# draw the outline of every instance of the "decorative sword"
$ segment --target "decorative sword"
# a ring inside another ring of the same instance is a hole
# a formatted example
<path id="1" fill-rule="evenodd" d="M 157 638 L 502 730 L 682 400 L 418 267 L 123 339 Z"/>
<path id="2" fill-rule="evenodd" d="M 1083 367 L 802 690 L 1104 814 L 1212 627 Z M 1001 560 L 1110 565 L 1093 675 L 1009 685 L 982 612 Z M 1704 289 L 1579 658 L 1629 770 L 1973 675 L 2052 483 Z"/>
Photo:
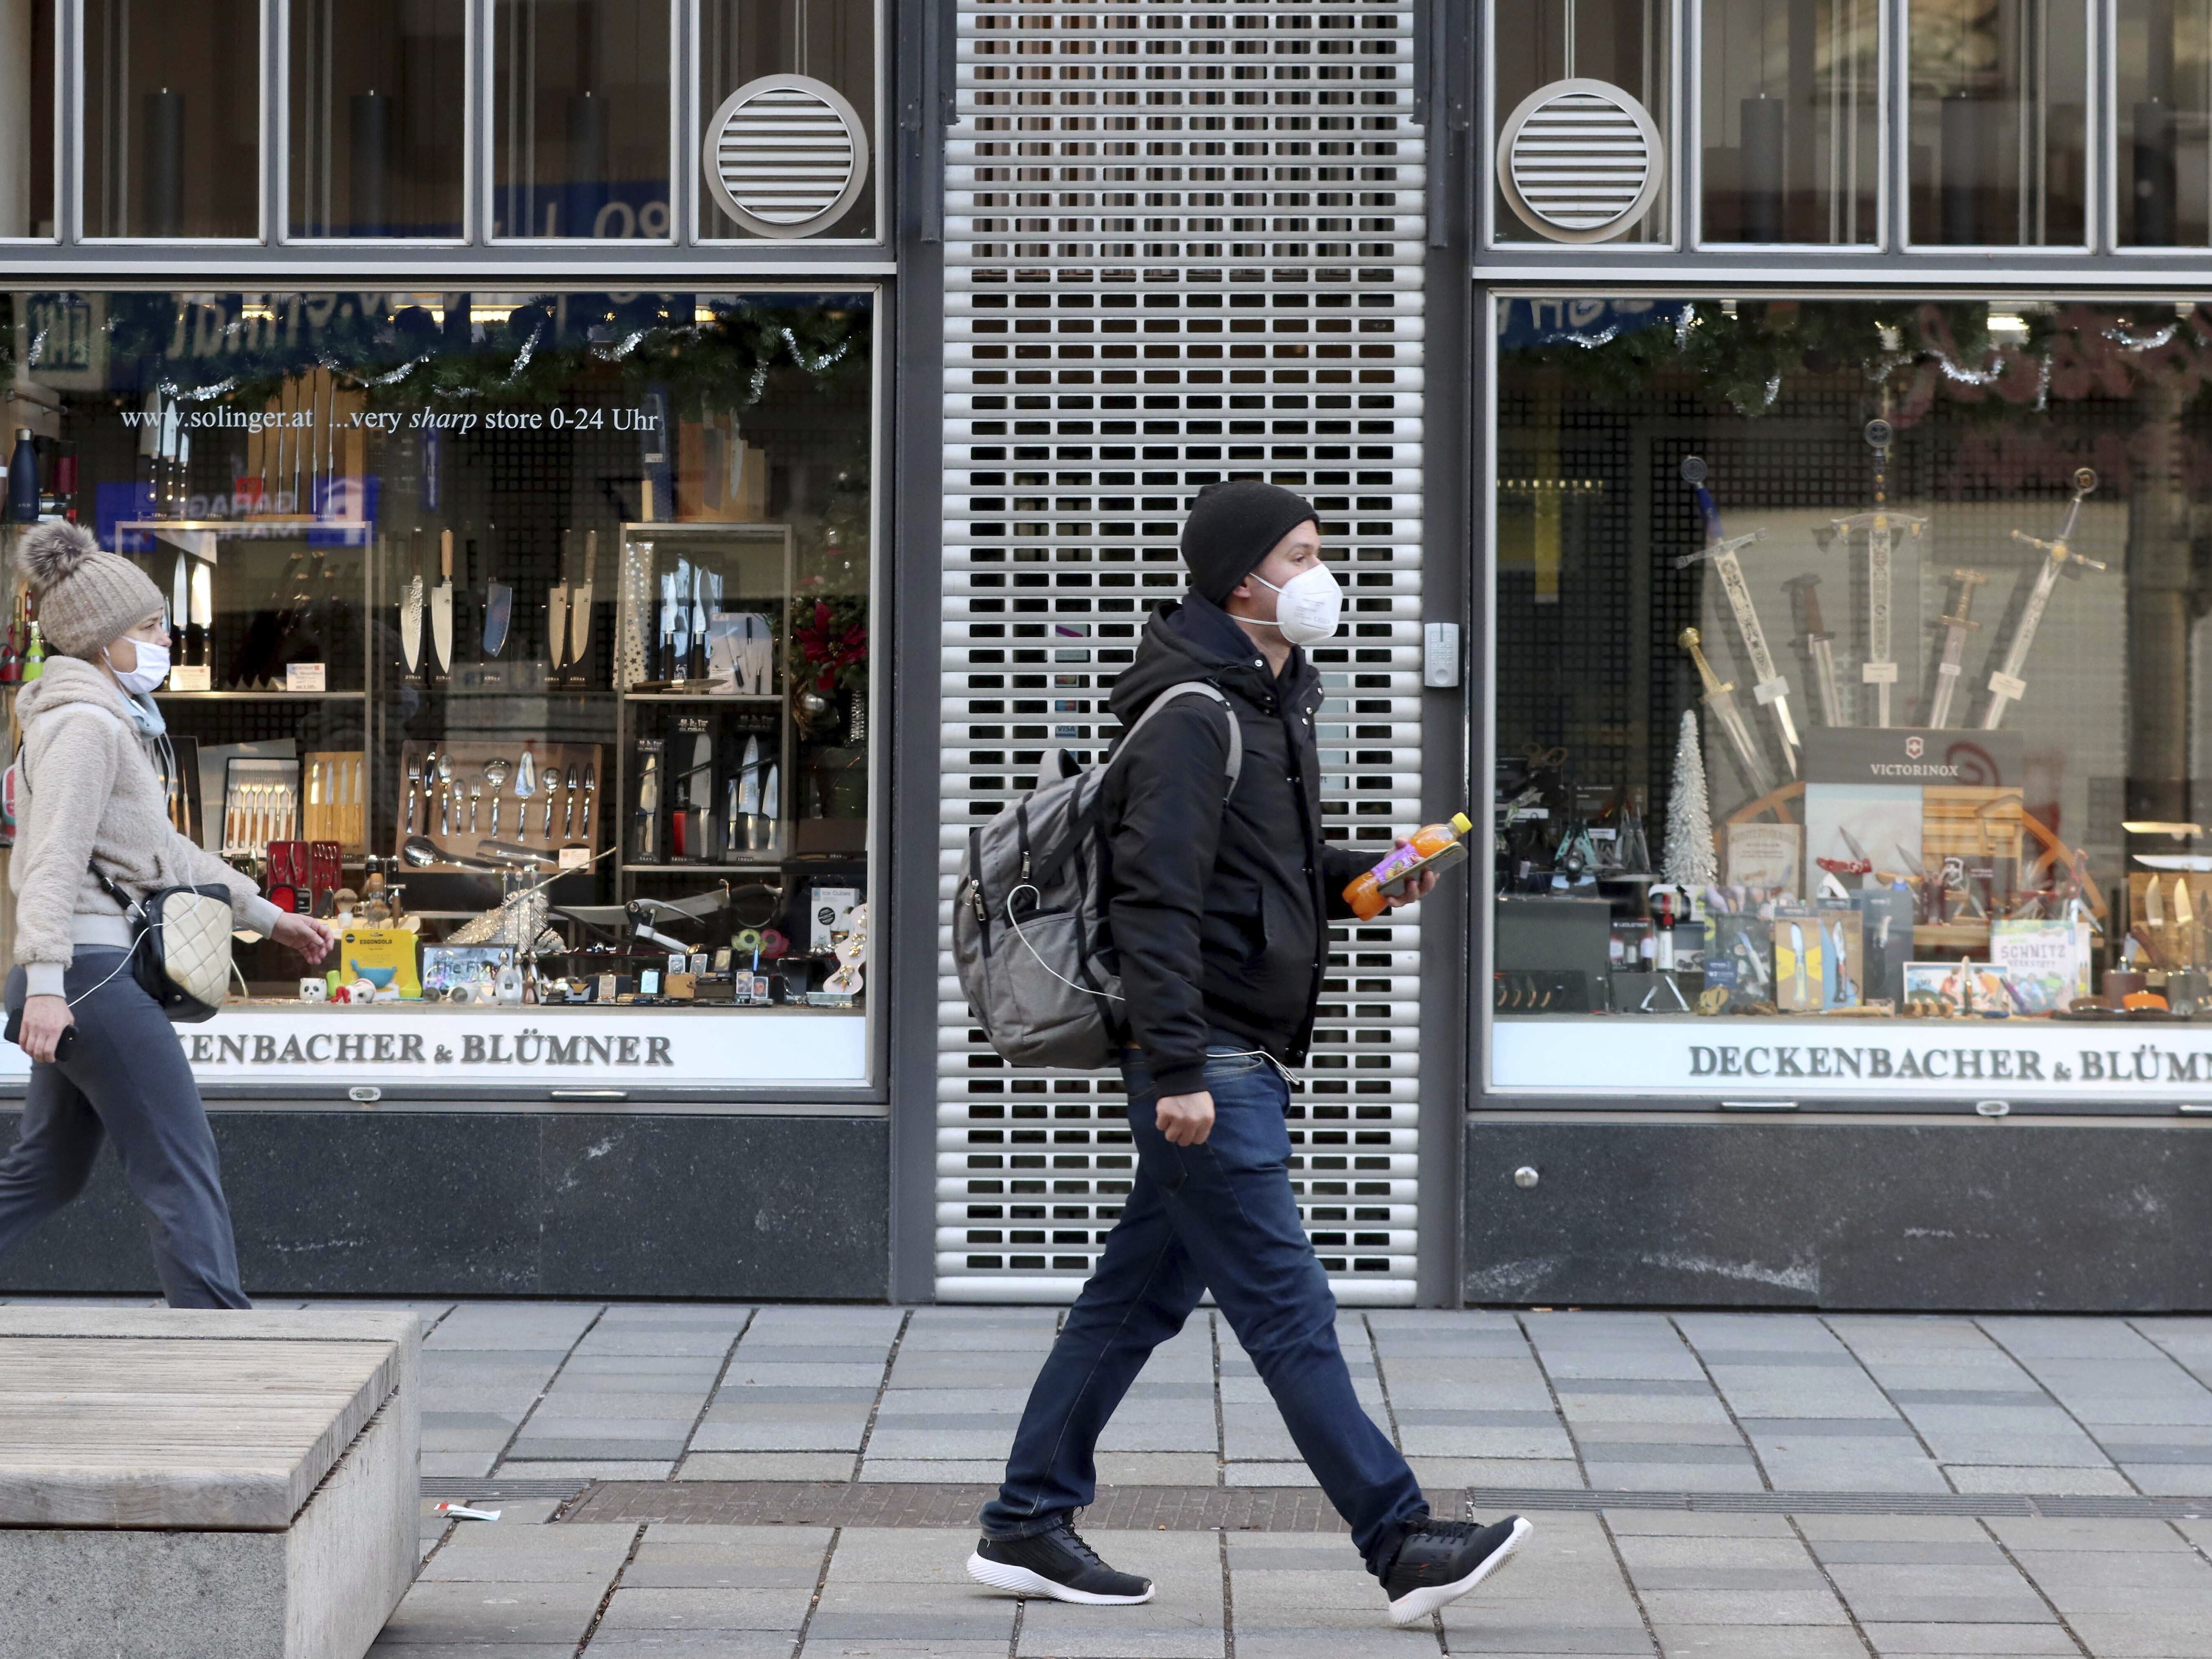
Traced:
<path id="1" fill-rule="evenodd" d="M 1863 435 L 1876 454 L 1873 510 L 1832 521 L 1837 528 L 1847 532 L 1863 529 L 1867 532 L 1869 556 L 1868 659 L 1862 665 L 1862 681 L 1875 687 L 1876 726 L 1887 728 L 1891 725 L 1891 689 L 1898 678 L 1898 665 L 1892 657 L 1892 556 L 1895 531 L 1901 526 L 1915 537 L 1926 526 L 1927 518 L 1890 512 L 1887 507 L 1887 463 L 1894 429 L 1887 420 L 1875 419 L 1867 424 Z"/>
<path id="2" fill-rule="evenodd" d="M 1820 579 L 1817 573 L 1806 573 L 1784 584 L 1785 588 L 1797 593 L 1803 611 L 1805 641 L 1814 666 L 1814 683 L 1820 699 L 1824 725 L 1841 728 L 1850 723 L 1844 716 L 1833 653 L 1833 635 L 1825 630 L 1817 592 Z"/>
<path id="3" fill-rule="evenodd" d="M 1680 462 L 1680 476 L 1692 486 L 1706 529 L 1706 545 L 1702 550 L 1676 558 L 1678 570 L 1709 558 L 1718 573 L 1741 633 L 1756 681 L 1753 689 L 1755 701 L 1771 710 L 1782 738 L 1786 764 L 1793 777 L 1797 773 L 1799 741 L 1789 707 L 1790 684 L 1777 670 L 1742 570 L 1737 550 L 1764 536 L 1762 529 L 1724 538 L 1717 507 L 1705 482 L 1708 471 L 1702 459 L 1692 454 Z"/>
<path id="4" fill-rule="evenodd" d="M 1701 650 L 1702 635 L 1695 627 L 1683 629 L 1677 641 L 1691 656 L 1706 690 L 1702 701 L 1723 728 L 1735 748 L 1756 797 L 1766 795 L 1774 787 L 1771 775 L 1733 696 L 1734 684 L 1721 681 Z"/>
<path id="5" fill-rule="evenodd" d="M 2014 529 L 2013 538 L 2041 550 L 2048 556 L 2038 574 L 2001 670 L 1992 672 L 1988 684 L 1992 696 L 1980 728 L 1986 731 L 1997 729 L 2009 704 L 2025 696 L 2026 684 L 2020 676 L 2060 573 L 2078 577 L 2075 565 L 2102 572 L 2107 565 L 2072 551 L 2069 544 L 2085 497 L 2095 489 L 2098 477 L 2093 469 L 2082 466 L 2074 473 L 2075 491 L 2057 538 L 2045 542 Z"/>
<path id="6" fill-rule="evenodd" d="M 1947 630 L 1942 655 L 1936 672 L 1938 678 L 1927 723 L 1930 729 L 1947 728 L 1951 705 L 1963 669 L 1961 661 L 1967 632 L 1978 630 L 1981 624 L 1969 617 L 1974 590 L 1988 580 L 1981 571 L 1960 567 L 1951 573 L 1959 585 L 1955 614 L 1945 614 L 1941 619 Z"/>

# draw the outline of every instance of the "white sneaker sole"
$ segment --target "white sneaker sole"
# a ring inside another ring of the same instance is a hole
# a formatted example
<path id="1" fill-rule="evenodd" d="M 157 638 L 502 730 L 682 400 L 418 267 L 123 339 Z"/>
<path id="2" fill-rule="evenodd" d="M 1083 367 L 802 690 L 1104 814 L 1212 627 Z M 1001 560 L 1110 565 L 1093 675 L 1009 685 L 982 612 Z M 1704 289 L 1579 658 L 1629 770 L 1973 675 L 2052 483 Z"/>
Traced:
<path id="1" fill-rule="evenodd" d="M 1389 1605 L 1389 1618 L 1394 1624 L 1403 1626 L 1414 1624 L 1441 1607 L 1475 1589 L 1508 1565 L 1533 1530 L 1532 1523 L 1524 1518 L 1517 1518 L 1512 1532 L 1504 1542 L 1461 1581 L 1425 1587 L 1409 1592 Z"/>
<path id="2" fill-rule="evenodd" d="M 978 1553 L 971 1554 L 966 1565 L 969 1576 L 978 1583 L 1021 1596 L 1043 1597 L 1079 1605 L 1103 1606 L 1135 1605 L 1150 1601 L 1155 1591 L 1149 1581 L 1141 1595 L 1106 1595 L 1079 1590 L 1054 1582 L 1030 1570 L 988 1559 Z"/>

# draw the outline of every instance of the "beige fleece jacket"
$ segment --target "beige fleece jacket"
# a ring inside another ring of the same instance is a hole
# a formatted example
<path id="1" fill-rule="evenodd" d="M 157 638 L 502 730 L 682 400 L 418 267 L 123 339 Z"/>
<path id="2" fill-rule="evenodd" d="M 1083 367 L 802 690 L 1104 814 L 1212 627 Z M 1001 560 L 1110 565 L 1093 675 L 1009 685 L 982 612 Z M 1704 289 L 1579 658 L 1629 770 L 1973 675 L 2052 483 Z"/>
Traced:
<path id="1" fill-rule="evenodd" d="M 129 712 L 124 693 L 99 666 L 74 658 L 48 659 L 41 678 L 24 686 L 16 702 L 22 734 L 15 845 L 9 878 L 17 903 L 14 960 L 26 969 L 27 994 L 61 994 L 64 974 L 78 944 L 127 945 L 130 936 L 121 912 L 89 872 L 91 861 L 135 896 L 164 886 L 221 884 L 229 888 L 240 926 L 265 936 L 281 915 L 247 877 L 175 830 L 169 822 L 163 786 Z"/>

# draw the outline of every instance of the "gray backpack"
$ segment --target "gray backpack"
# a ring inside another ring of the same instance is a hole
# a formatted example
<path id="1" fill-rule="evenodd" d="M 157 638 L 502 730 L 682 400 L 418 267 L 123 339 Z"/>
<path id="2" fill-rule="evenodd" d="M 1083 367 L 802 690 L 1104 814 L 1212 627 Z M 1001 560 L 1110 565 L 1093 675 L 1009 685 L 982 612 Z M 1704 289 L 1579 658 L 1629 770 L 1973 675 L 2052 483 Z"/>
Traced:
<path id="1" fill-rule="evenodd" d="M 1211 684 L 1192 680 L 1168 687 L 1151 703 L 1102 767 L 1077 769 L 1063 751 L 1053 751 L 1047 769 L 1059 774 L 971 830 L 953 908 L 953 948 L 957 972 L 970 1007 L 996 1053 L 1014 1065 L 1094 1070 L 1113 1065 L 1122 1044 L 1120 981 L 1112 965 L 1105 917 L 1106 836 L 1098 800 L 1107 771 L 1150 719 L 1181 695 L 1204 695 L 1228 708 L 1228 698 Z M 1243 735 L 1231 709 L 1225 783 L 1232 791 L 1241 773 Z"/>

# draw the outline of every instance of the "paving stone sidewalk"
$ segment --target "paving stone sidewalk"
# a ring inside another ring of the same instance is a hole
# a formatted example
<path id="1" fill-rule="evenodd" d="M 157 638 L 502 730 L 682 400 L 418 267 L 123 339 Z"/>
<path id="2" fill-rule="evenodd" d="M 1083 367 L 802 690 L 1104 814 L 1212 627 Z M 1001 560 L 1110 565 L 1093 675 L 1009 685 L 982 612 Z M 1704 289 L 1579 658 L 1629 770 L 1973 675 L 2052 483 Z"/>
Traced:
<path id="1" fill-rule="evenodd" d="M 1439 1503 L 1522 1507 L 1538 1528 L 1530 1552 L 1495 1584 L 1412 1632 L 1386 1626 L 1378 1593 L 1316 1492 L 1249 1362 L 1218 1317 L 1203 1313 L 1148 1366 L 1101 1450 L 1102 1501 L 1088 1534 L 1115 1564 L 1155 1577 L 1160 1595 L 1139 1610 L 1015 1603 L 966 1580 L 967 1515 L 990 1481 L 1060 1316 L 1055 1310 L 499 1303 L 416 1304 L 427 1324 L 424 1571 L 376 1649 L 376 1659 L 765 1656 L 783 1659 L 1364 1659 L 1369 1655 L 1597 1656 L 1597 1659 L 2206 1659 L 2212 1655 L 2212 1320 L 1347 1310 L 1339 1328 L 1366 1410 L 1398 1442 Z M 430 1512 L 434 1497 L 482 1497 L 501 1522 L 446 1523 Z"/>

